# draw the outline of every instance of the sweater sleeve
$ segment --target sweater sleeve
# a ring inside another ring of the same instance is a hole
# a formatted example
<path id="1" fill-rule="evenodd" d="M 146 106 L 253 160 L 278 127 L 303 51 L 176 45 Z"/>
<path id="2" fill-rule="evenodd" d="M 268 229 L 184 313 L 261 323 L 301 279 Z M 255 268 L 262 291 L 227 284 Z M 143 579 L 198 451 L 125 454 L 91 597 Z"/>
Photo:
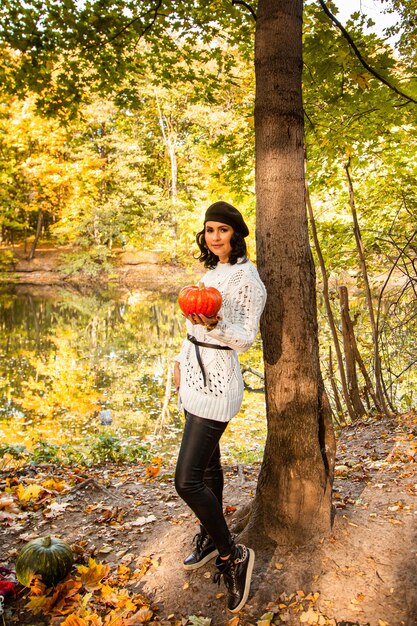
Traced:
<path id="1" fill-rule="evenodd" d="M 214 329 L 207 333 L 212 338 L 220 341 L 234 350 L 240 353 L 247 351 L 255 340 L 258 330 L 260 318 L 266 301 L 266 292 L 262 283 L 258 280 L 242 271 L 236 284 L 236 277 L 230 293 L 231 305 L 231 313 L 230 318 L 221 320 Z"/>

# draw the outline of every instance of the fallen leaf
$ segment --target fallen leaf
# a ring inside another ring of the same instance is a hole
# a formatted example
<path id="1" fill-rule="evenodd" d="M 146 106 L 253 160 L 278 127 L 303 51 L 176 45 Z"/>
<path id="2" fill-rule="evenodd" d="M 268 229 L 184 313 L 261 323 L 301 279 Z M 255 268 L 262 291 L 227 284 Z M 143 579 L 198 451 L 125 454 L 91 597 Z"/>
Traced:
<path id="1" fill-rule="evenodd" d="M 258 626 L 269 626 L 274 617 L 274 613 L 273 612 L 269 612 L 264 614 L 263 614 L 260 619 L 257 623 Z"/>
<path id="2" fill-rule="evenodd" d="M 161 469 L 160 465 L 152 466 L 154 465 L 150 465 L 146 467 L 146 477 L 149 478 L 153 478 L 157 476 L 160 472 L 160 468 Z"/>
<path id="3" fill-rule="evenodd" d="M 106 615 L 105 619 L 103 623 L 103 626 L 126 626 L 126 622 L 124 618 L 123 618 L 114 611 L 113 610 L 110 614 Z"/>
<path id="4" fill-rule="evenodd" d="M 364 601 L 365 597 L 362 593 L 358 593 L 355 598 L 354 597 L 351 601 L 352 604 L 358 604 Z"/>
<path id="5" fill-rule="evenodd" d="M 42 482 L 42 485 L 45 489 L 53 491 L 61 492 L 67 488 L 68 488 L 68 485 L 63 481 L 58 479 L 52 478 L 49 479 Z"/>
<path id="6" fill-rule="evenodd" d="M 188 619 L 189 624 L 193 626 L 210 626 L 211 622 L 211 618 L 200 616 L 191 615 Z"/>
<path id="7" fill-rule="evenodd" d="M 146 517 L 142 516 L 131 522 L 131 526 L 142 526 L 155 521 L 158 519 L 152 514 Z"/>
<path id="8" fill-rule="evenodd" d="M 75 611 L 80 602 L 80 598 L 79 591 L 82 583 L 71 578 L 58 583 L 53 589 L 52 594 L 47 600 L 43 607 L 43 611 L 47 614 L 54 615 L 67 615 Z"/>
<path id="9" fill-rule="evenodd" d="M 87 621 L 80 617 L 75 614 L 70 614 L 72 615 L 68 615 L 66 619 L 61 624 L 61 626 L 90 626 L 91 623 L 90 620 Z"/>
<path id="10" fill-rule="evenodd" d="M 319 614 L 311 608 L 307 611 L 303 611 L 300 615 L 299 618 L 301 623 L 306 623 L 312 625 L 317 623 L 319 616 Z"/>
<path id="11" fill-rule="evenodd" d="M 31 595 L 36 596 L 41 596 L 45 595 L 46 588 L 47 588 L 45 584 L 41 582 L 41 581 L 40 577 L 35 575 L 36 576 L 33 576 L 29 584 L 30 589 L 31 591 Z"/>
<path id="12" fill-rule="evenodd" d="M 20 502 L 25 503 L 29 502 L 30 499 L 35 501 L 39 499 L 40 495 L 43 490 L 43 486 L 36 484 L 29 485 L 26 487 L 20 483 L 17 488 L 16 493 L 18 497 Z"/>
<path id="13" fill-rule="evenodd" d="M 134 626 L 139 623 L 143 623 L 147 622 L 151 620 L 153 616 L 153 611 L 148 607 L 141 607 L 139 610 L 127 619 L 125 621 L 126 626 Z"/>
<path id="14" fill-rule="evenodd" d="M 40 612 L 44 613 L 45 602 L 46 603 L 48 599 L 45 595 L 40 595 L 42 596 L 37 596 L 31 597 L 29 601 L 25 606 L 25 607 L 35 615 L 39 614 Z"/>
<path id="15" fill-rule="evenodd" d="M 58 516 L 63 514 L 68 506 L 70 506 L 70 503 L 64 503 L 52 502 L 43 512 L 43 516 L 48 519 L 57 517 Z"/>
<path id="16" fill-rule="evenodd" d="M 95 559 L 90 558 L 88 563 L 88 567 L 83 565 L 76 566 L 80 576 L 82 585 L 89 591 L 93 591 L 100 588 L 100 584 L 101 580 L 107 576 L 110 570 L 109 565 L 101 563 L 96 563 Z"/>

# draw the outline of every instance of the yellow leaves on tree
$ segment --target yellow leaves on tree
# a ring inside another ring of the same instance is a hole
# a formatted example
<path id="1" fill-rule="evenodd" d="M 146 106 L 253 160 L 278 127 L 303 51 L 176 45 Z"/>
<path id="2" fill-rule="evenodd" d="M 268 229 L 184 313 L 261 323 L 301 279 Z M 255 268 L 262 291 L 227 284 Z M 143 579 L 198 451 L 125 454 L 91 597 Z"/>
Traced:
<path id="1" fill-rule="evenodd" d="M 22 384 L 22 390 L 19 396 L 14 398 L 14 402 L 19 405 L 25 413 L 32 413 L 42 417 L 51 419 L 64 410 L 76 418 L 80 417 L 93 416 L 99 407 L 101 393 L 95 389 L 95 373 L 88 362 L 80 362 L 76 348 L 73 344 L 75 330 L 71 329 L 55 334 L 50 340 L 55 344 L 55 349 L 46 360 L 34 352 L 29 359 L 36 372 L 36 376 L 29 376 Z"/>

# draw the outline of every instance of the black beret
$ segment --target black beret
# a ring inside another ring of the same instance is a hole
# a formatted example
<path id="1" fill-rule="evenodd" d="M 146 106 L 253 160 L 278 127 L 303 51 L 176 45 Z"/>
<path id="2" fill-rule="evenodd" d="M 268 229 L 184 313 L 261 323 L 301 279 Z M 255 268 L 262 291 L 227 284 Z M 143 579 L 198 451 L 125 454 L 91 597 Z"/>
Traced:
<path id="1" fill-rule="evenodd" d="M 207 210 L 205 216 L 204 223 L 211 221 L 223 223 L 233 227 L 233 229 L 244 237 L 249 236 L 249 230 L 240 212 L 229 203 L 222 201 L 218 201 L 210 206 Z"/>

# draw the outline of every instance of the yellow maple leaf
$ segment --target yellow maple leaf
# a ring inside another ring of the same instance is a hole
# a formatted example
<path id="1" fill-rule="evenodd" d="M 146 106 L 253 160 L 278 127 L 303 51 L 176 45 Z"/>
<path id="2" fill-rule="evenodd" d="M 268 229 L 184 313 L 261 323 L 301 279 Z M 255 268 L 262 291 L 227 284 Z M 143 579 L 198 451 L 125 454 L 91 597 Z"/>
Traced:
<path id="1" fill-rule="evenodd" d="M 103 626 L 103 623 L 101 618 L 96 614 L 93 615 L 88 617 L 88 625 L 91 626 Z"/>
<path id="2" fill-rule="evenodd" d="M 52 478 L 49 479 L 42 482 L 42 485 L 45 489 L 53 491 L 62 492 L 66 487 L 67 489 L 67 484 L 63 481 L 58 479 Z"/>
<path id="3" fill-rule="evenodd" d="M 29 611 L 35 615 L 39 614 L 40 613 L 44 613 L 44 608 L 46 603 L 48 599 L 45 595 L 40 595 L 42 596 L 37 596 L 31 597 L 29 601 L 25 606 Z"/>
<path id="4" fill-rule="evenodd" d="M 102 620 L 98 615 L 94 613 L 87 616 L 86 619 L 88 619 L 88 625 L 91 626 L 103 626 L 103 624 Z"/>
<path id="5" fill-rule="evenodd" d="M 137 612 L 127 619 L 125 621 L 126 626 L 133 626 L 147 622 L 151 620 L 153 616 L 153 611 L 148 607 L 141 607 Z"/>
<path id="6" fill-rule="evenodd" d="M 159 465 L 148 465 L 146 468 L 146 477 L 148 478 L 152 478 L 157 476 L 160 472 L 161 466 Z"/>
<path id="7" fill-rule="evenodd" d="M 88 563 L 88 567 L 83 565 L 77 566 L 78 571 L 80 575 L 82 585 L 89 591 L 92 591 L 101 588 L 101 580 L 106 577 L 109 573 L 110 569 L 109 565 L 101 563 L 97 563 L 94 559 L 90 558 Z"/>
<path id="8" fill-rule="evenodd" d="M 119 615 L 114 611 L 113 610 L 110 614 L 106 615 L 103 625 L 104 626 L 125 626 L 128 622 Z M 133 626 L 133 622 L 132 625 Z"/>
<path id="9" fill-rule="evenodd" d="M 110 604 L 120 609 L 124 609 L 129 612 L 135 611 L 137 609 L 137 605 L 135 603 L 131 598 L 127 589 L 120 590 L 113 588 L 109 585 L 102 585 L 101 589 L 101 593 L 104 600 L 106 604 Z"/>
<path id="10" fill-rule="evenodd" d="M 133 576 L 135 578 L 139 578 L 143 576 L 153 564 L 153 560 L 149 557 L 145 557 L 140 564 L 139 562 L 138 565 L 138 569 L 135 569 Z"/>
<path id="11" fill-rule="evenodd" d="M 131 578 L 132 574 L 130 568 L 122 564 L 120 564 L 117 569 L 117 577 L 119 582 L 123 582 L 128 580 Z"/>
<path id="12" fill-rule="evenodd" d="M 25 503 L 31 500 L 35 501 L 39 499 L 40 494 L 43 489 L 42 485 L 35 484 L 29 485 L 26 487 L 20 483 L 17 488 L 16 493 L 20 501 L 21 502 Z"/>
<path id="13" fill-rule="evenodd" d="M 81 599 L 78 592 L 81 586 L 81 582 L 69 578 L 59 583 L 53 588 L 53 592 L 51 596 L 47 598 L 47 602 L 44 606 L 44 610 L 46 614 L 57 615 L 68 615 L 74 612 L 74 611 L 79 604 Z"/>
<path id="14" fill-rule="evenodd" d="M 33 575 L 30 580 L 29 585 L 31 591 L 31 595 L 34 596 L 44 596 L 46 591 L 47 587 L 41 580 L 41 577 L 37 575 Z"/>
<path id="15" fill-rule="evenodd" d="M 115 606 L 117 605 L 118 598 L 117 593 L 117 592 L 114 588 L 107 584 L 102 584 L 100 589 L 101 595 L 103 599 L 107 604 L 111 604 Z"/>

